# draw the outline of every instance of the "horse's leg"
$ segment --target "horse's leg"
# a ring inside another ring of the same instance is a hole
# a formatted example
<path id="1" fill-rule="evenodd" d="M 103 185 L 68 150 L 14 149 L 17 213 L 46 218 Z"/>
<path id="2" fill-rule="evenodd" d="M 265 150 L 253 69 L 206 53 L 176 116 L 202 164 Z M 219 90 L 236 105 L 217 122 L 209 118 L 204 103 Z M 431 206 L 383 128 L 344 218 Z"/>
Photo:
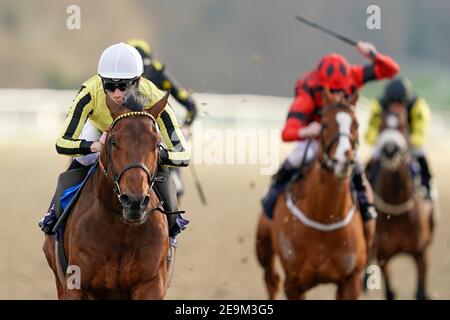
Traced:
<path id="1" fill-rule="evenodd" d="M 69 289 L 67 287 L 64 293 L 64 297 L 62 297 L 66 300 L 81 300 L 85 299 L 85 295 L 83 291 L 79 289 Z"/>
<path id="2" fill-rule="evenodd" d="M 276 273 L 274 264 L 275 260 L 275 254 L 273 250 L 271 235 L 270 222 L 267 217 L 261 214 L 258 227 L 257 233 L 256 248 L 258 260 L 260 264 L 264 269 L 264 277 L 268 293 L 269 299 L 273 300 L 276 296 L 279 287 L 279 283 L 280 279 L 278 274 Z"/>
<path id="3" fill-rule="evenodd" d="M 50 236 L 46 236 L 44 241 L 43 250 L 47 260 L 47 262 L 54 274 L 56 287 L 57 291 L 57 295 L 60 300 L 64 298 L 64 290 L 60 282 L 60 281 L 56 267 L 56 263 L 55 250 L 54 245 L 55 247 L 55 242 L 53 238 Z"/>
<path id="4" fill-rule="evenodd" d="M 361 270 L 356 270 L 342 282 L 343 283 L 338 284 L 336 299 L 339 300 L 356 300 L 359 298 L 361 289 Z"/>
<path id="5" fill-rule="evenodd" d="M 163 275 L 158 275 L 158 276 L 149 281 L 142 282 L 133 288 L 131 292 L 131 300 L 162 300 L 165 295 L 165 283 Z"/>
<path id="6" fill-rule="evenodd" d="M 288 300 L 304 300 L 305 298 L 305 290 L 299 285 L 298 281 L 295 280 L 288 276 L 287 275 L 284 284 L 284 289 L 286 296 Z"/>
<path id="7" fill-rule="evenodd" d="M 390 276 L 388 267 L 387 267 L 390 257 L 379 261 L 380 268 L 383 274 L 384 281 L 385 287 L 385 298 L 388 300 L 393 300 L 395 299 L 395 295 L 390 285 Z"/>
<path id="8" fill-rule="evenodd" d="M 426 281 L 427 263 L 427 259 L 426 250 L 423 251 L 414 255 L 415 261 L 417 266 L 418 278 L 418 283 L 416 295 L 416 299 L 419 300 L 429 300 L 429 297 L 426 292 Z"/>

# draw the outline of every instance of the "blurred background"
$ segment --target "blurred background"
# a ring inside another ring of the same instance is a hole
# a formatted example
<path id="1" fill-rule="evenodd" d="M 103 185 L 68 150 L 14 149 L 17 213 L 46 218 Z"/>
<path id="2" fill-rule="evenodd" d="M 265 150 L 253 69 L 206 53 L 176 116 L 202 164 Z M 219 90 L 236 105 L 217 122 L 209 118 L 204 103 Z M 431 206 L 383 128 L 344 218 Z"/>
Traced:
<path id="1" fill-rule="evenodd" d="M 401 65 L 401 75 L 409 77 L 419 95 L 424 96 L 432 108 L 433 119 L 429 145 L 431 161 L 441 195 L 441 222 L 432 245 L 429 276 L 431 292 L 435 298 L 450 299 L 450 239 L 447 214 L 450 195 L 446 182 L 450 177 L 448 161 L 450 133 L 447 124 L 450 119 L 450 43 L 447 38 L 450 31 L 450 2 L 445 0 L 398 0 L 394 1 L 328 0 L 303 1 L 235 0 L 131 0 L 126 2 L 74 0 L 63 1 L 0 0 L 0 188 L 4 219 L 0 224 L 0 299 L 56 299 L 52 274 L 42 252 L 43 235 L 36 224 L 47 208 L 59 173 L 66 168 L 69 160 L 55 153 L 54 144 L 69 106 L 82 82 L 96 73 L 99 55 L 109 44 L 139 37 L 150 42 L 156 58 L 167 65 L 167 70 L 184 86 L 192 90 L 200 110 L 199 122 L 206 128 L 281 128 L 293 96 L 296 79 L 305 72 L 315 67 L 320 57 L 332 51 L 344 54 L 351 63 L 367 63 L 356 50 L 330 37 L 297 22 L 293 15 L 297 13 L 354 39 L 372 42 L 382 52 L 395 58 Z M 214 299 L 261 299 L 266 297 L 261 270 L 255 260 L 254 241 L 260 198 L 270 178 L 260 175 L 257 165 L 196 165 L 209 201 L 208 207 L 201 206 L 188 169 L 183 172 L 188 191 L 182 205 L 191 220 L 190 227 L 181 237 L 174 279 L 167 298 Z M 414 293 L 415 268 L 408 258 L 401 256 L 395 264 L 393 279 L 400 298 L 411 299 Z M 367 101 L 381 94 L 384 81 L 366 85 L 362 93 L 359 115 L 363 134 L 367 119 Z M 376 3 L 381 9 L 381 30 L 368 30 L 366 7 Z M 81 10 L 81 29 L 69 30 L 66 26 L 69 5 L 78 5 Z M 332 290 L 326 286 L 311 292 L 310 298 L 333 298 Z M 283 144 L 279 152 L 280 162 L 291 146 Z M 367 293 L 364 298 L 382 298 L 382 291 Z M 224 195 L 243 198 L 238 204 L 223 199 Z M 182 116 L 183 110 L 172 100 L 178 115 Z"/>

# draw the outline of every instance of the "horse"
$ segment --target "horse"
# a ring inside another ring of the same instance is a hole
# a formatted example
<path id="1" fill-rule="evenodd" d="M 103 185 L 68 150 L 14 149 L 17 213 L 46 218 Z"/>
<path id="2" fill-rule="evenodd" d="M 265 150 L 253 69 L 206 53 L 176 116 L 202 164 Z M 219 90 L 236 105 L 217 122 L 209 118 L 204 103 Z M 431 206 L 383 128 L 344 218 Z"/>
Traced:
<path id="1" fill-rule="evenodd" d="M 318 140 L 319 146 L 317 156 L 310 165 L 308 172 L 300 172 L 306 176 L 300 181 L 293 181 L 279 197 L 275 205 L 273 219 L 269 220 L 265 215 L 261 214 L 258 225 L 256 244 L 257 255 L 259 263 L 264 269 L 264 277 L 269 299 L 275 299 L 281 279 L 275 269 L 275 257 L 279 257 L 285 274 L 284 291 L 288 299 L 304 299 L 306 291 L 322 283 L 333 283 L 337 285 L 337 299 L 358 299 L 361 287 L 361 277 L 367 258 L 367 250 L 364 235 L 363 224 L 358 205 L 353 202 L 350 177 L 354 166 L 358 136 L 358 127 L 354 105 L 358 96 L 348 100 L 333 101 L 329 93 L 323 95 L 325 104 L 322 116 L 322 128 Z"/>
<path id="2" fill-rule="evenodd" d="M 398 108 L 383 112 L 379 135 L 376 146 L 375 156 L 370 161 L 366 169 L 367 175 L 372 176 L 370 180 L 374 194 L 374 203 L 378 213 L 377 228 L 374 246 L 374 254 L 380 266 L 384 279 L 386 299 L 393 300 L 395 295 L 392 289 L 388 265 L 390 259 L 400 253 L 405 253 L 413 256 L 417 267 L 417 284 L 416 299 L 429 299 L 426 289 L 427 257 L 427 249 L 431 241 L 433 226 L 431 207 L 421 195 L 418 186 L 419 182 L 414 179 L 411 168 L 411 158 L 409 150 L 407 132 L 407 113 L 405 108 Z"/>
<path id="3" fill-rule="evenodd" d="M 134 105 L 139 111 L 131 111 L 126 107 L 118 105 L 107 97 L 107 104 L 113 120 L 106 137 L 105 144 L 100 153 L 98 163 L 98 170 L 90 176 L 84 185 L 67 221 L 63 239 L 63 248 L 68 264 L 67 270 L 62 270 L 58 260 L 57 244 L 54 236 L 46 236 L 43 248 L 47 261 L 55 276 L 58 299 L 163 299 L 170 283 L 175 253 L 169 250 L 168 224 L 166 216 L 159 211 L 161 204 L 152 187 L 157 178 L 159 134 L 156 120 L 166 106 L 168 94 L 148 110 L 144 110 L 145 99 L 136 95 L 126 96 L 124 106 Z M 76 271 L 79 278 L 74 278 Z"/>

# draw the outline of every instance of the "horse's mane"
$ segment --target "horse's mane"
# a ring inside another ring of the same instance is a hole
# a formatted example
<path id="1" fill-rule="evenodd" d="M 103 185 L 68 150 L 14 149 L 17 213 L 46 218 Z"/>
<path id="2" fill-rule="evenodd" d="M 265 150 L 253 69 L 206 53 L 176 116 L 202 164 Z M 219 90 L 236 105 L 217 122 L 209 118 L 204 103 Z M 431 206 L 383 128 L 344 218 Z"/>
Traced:
<path id="1" fill-rule="evenodd" d="M 132 111 L 143 111 L 145 106 L 148 102 L 148 98 L 137 91 L 136 87 L 132 86 L 125 91 L 123 106 Z"/>

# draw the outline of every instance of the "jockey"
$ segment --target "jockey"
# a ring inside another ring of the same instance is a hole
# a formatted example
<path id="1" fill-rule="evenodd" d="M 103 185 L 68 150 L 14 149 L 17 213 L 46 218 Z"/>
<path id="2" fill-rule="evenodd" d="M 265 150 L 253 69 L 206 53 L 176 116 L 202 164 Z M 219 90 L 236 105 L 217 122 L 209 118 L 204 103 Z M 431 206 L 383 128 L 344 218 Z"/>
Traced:
<path id="1" fill-rule="evenodd" d="M 321 111 L 323 106 L 322 97 L 323 88 L 328 88 L 332 94 L 348 98 L 369 81 L 394 77 L 400 68 L 395 61 L 388 56 L 380 54 L 372 44 L 365 42 L 358 42 L 357 49 L 363 55 L 373 63 L 363 66 L 359 65 L 350 65 L 344 57 L 335 53 L 330 54 L 323 57 L 315 70 L 309 72 L 302 78 L 298 80 L 295 95 L 295 99 L 291 105 L 282 134 L 283 141 L 295 141 L 294 148 L 274 176 L 269 190 L 262 200 L 262 204 L 266 215 L 271 218 L 274 205 L 278 196 L 283 190 L 287 182 L 302 165 L 308 138 L 317 138 L 321 130 Z M 370 228 L 368 222 L 377 215 L 372 204 L 368 201 L 363 173 L 359 165 L 355 166 L 352 178 L 353 186 L 357 192 L 357 196 L 363 219 L 366 228 Z M 313 140 L 305 156 L 306 162 L 310 161 L 315 157 L 318 147 L 317 142 Z"/>
<path id="2" fill-rule="evenodd" d="M 92 77 L 82 84 L 81 88 L 71 105 L 60 137 L 56 140 L 56 149 L 58 153 L 74 157 L 68 170 L 92 165 L 96 160 L 104 144 L 105 132 L 113 121 L 106 103 L 107 96 L 118 104 L 122 104 L 125 90 L 133 86 L 137 88 L 140 94 L 145 95 L 149 101 L 144 109 L 148 109 L 163 97 L 163 93 L 150 81 L 142 77 L 143 71 L 143 63 L 138 51 L 133 47 L 124 43 L 117 43 L 105 49 L 100 58 L 98 66 L 98 74 Z M 164 111 L 157 120 L 164 146 L 160 153 L 160 163 L 158 175 L 164 175 L 168 178 L 156 183 L 155 186 L 164 203 L 164 210 L 169 211 L 178 211 L 178 206 L 174 184 L 168 172 L 167 166 L 187 166 L 190 161 L 190 154 L 186 147 L 185 139 L 173 111 L 170 106 L 166 106 Z M 187 221 L 180 215 L 167 214 L 169 225 L 169 234 L 172 245 L 176 245 L 175 236 L 186 227 Z M 55 204 L 58 199 L 53 199 L 52 203 L 46 216 L 40 221 L 39 225 L 46 234 L 52 234 L 52 230 L 56 222 Z"/>
<path id="3" fill-rule="evenodd" d="M 195 102 L 189 92 L 178 84 L 166 71 L 166 67 L 155 58 L 148 42 L 140 39 L 131 39 L 126 43 L 137 49 L 143 60 L 144 68 L 143 77 L 153 82 L 160 90 L 169 91 L 172 95 L 187 111 L 184 120 L 182 129 L 186 136 L 186 137 L 190 136 L 189 132 L 189 128 L 197 116 L 197 107 Z M 172 173 L 174 173 L 173 177 L 177 190 L 177 197 L 181 196 L 184 192 L 184 188 L 178 168 L 173 168 Z"/>
<path id="4" fill-rule="evenodd" d="M 421 183 L 424 189 L 426 199 L 431 200 L 436 197 L 437 194 L 433 187 L 432 178 L 425 152 L 424 146 L 426 142 L 431 113 L 428 105 L 424 98 L 416 96 L 408 79 L 402 78 L 397 78 L 386 85 L 383 96 L 378 99 L 373 100 L 370 107 L 369 125 L 365 137 L 367 143 L 374 145 L 377 139 L 381 123 L 381 115 L 383 111 L 387 111 L 392 107 L 397 105 L 406 109 L 408 113 L 408 128 L 411 153 L 416 160 L 420 167 Z M 369 180 L 373 179 L 376 174 L 375 165 L 370 167 L 369 174 Z M 378 157 L 374 153 L 374 160 L 376 161 Z"/>

